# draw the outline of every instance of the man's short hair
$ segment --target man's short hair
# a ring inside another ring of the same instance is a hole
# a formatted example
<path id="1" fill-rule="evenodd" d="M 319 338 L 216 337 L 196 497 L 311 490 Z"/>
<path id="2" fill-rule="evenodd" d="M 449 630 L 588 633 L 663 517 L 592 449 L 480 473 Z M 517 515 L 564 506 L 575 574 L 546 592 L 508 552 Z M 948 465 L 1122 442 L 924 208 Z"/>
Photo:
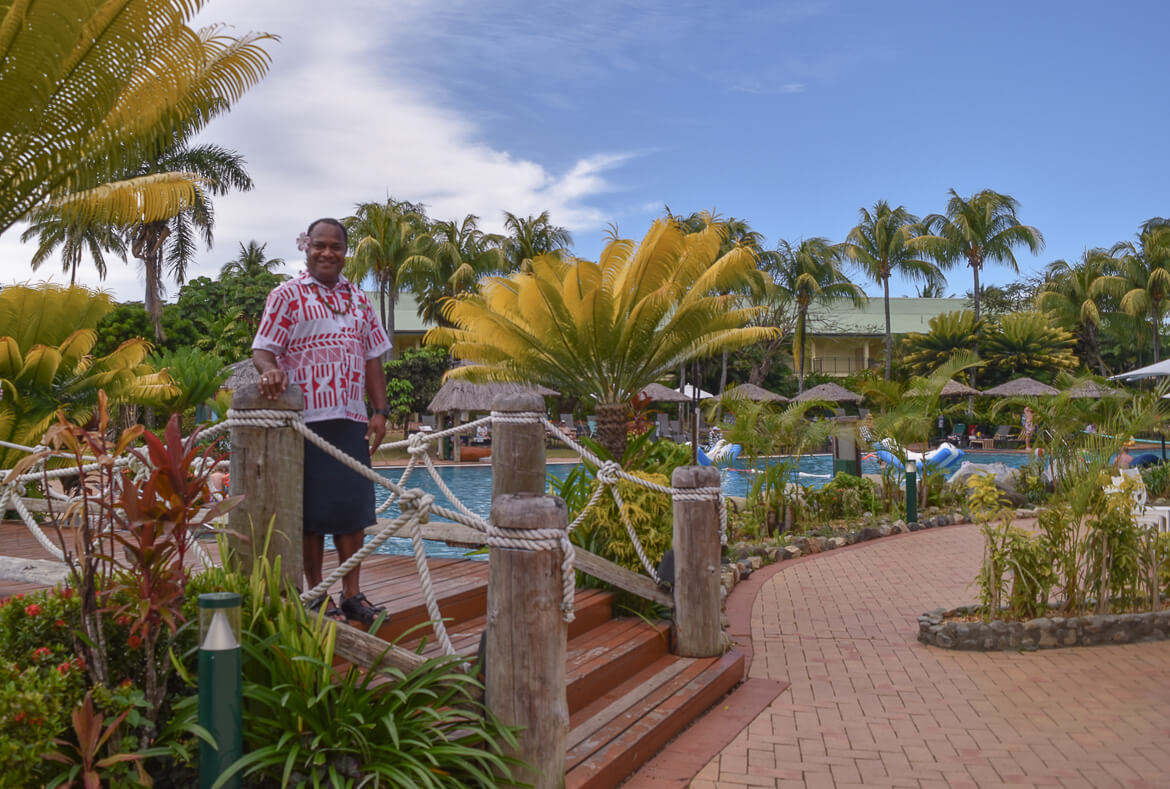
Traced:
<path id="1" fill-rule="evenodd" d="M 336 226 L 342 233 L 344 242 L 348 245 L 348 234 L 344 225 L 337 219 L 330 217 L 323 217 L 312 222 L 308 227 L 307 233 L 311 235 L 314 227 L 322 223 Z"/>

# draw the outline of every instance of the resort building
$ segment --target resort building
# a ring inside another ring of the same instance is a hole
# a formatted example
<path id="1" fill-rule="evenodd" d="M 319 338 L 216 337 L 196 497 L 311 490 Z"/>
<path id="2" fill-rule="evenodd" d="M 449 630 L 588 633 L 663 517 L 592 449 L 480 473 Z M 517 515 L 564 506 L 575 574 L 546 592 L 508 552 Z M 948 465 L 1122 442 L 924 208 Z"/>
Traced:
<path id="1" fill-rule="evenodd" d="M 861 370 L 881 367 L 884 363 L 885 318 L 883 298 L 871 296 L 867 304 L 859 309 L 847 300 L 837 300 L 825 305 L 812 305 L 808 318 L 808 370 L 834 377 L 844 377 Z M 896 347 L 899 336 L 911 332 L 928 332 L 930 319 L 942 313 L 972 308 L 966 298 L 940 298 L 890 297 L 891 329 Z"/>

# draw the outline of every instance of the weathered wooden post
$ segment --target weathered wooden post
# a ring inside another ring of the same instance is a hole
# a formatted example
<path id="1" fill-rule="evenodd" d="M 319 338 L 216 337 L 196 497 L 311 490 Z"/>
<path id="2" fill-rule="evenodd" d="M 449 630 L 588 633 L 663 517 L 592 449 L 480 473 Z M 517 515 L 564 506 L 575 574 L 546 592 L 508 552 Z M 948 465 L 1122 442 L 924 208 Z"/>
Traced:
<path id="1" fill-rule="evenodd" d="M 711 657 L 723 654 L 723 640 L 720 612 L 720 547 L 718 502 L 714 497 L 689 499 L 685 493 L 681 496 L 676 495 L 673 504 L 673 541 L 675 568 L 674 596 L 674 641 L 676 654 L 688 657 Z M 689 490 L 720 488 L 721 482 L 719 471 L 715 467 L 685 466 L 674 469 L 671 487 L 684 491 Z"/>
<path id="2" fill-rule="evenodd" d="M 494 423 L 492 444 L 493 474 L 492 520 L 497 537 L 489 537 L 489 579 L 487 607 L 485 700 L 489 708 L 503 723 L 523 727 L 515 754 L 532 768 L 513 777 L 542 789 L 563 787 L 568 726 L 565 671 L 568 628 L 562 617 L 562 549 L 505 547 L 498 543 L 537 530 L 567 530 L 567 510 L 561 499 L 545 495 L 544 427 L 535 423 Z M 496 412 L 542 413 L 544 401 L 537 395 L 503 395 L 494 402 Z"/>
<path id="3" fill-rule="evenodd" d="M 231 428 L 230 495 L 245 495 L 241 504 L 229 513 L 228 521 L 230 545 L 240 558 L 246 573 L 263 549 L 269 523 L 274 524 L 265 555 L 272 561 L 280 557 L 282 578 L 287 588 L 301 588 L 303 572 L 302 537 L 303 436 L 293 427 L 238 426 Z M 255 383 L 236 388 L 231 402 L 235 417 L 247 417 L 249 411 L 267 410 L 303 412 L 303 395 L 299 386 L 291 386 L 275 401 L 262 396 Z"/>

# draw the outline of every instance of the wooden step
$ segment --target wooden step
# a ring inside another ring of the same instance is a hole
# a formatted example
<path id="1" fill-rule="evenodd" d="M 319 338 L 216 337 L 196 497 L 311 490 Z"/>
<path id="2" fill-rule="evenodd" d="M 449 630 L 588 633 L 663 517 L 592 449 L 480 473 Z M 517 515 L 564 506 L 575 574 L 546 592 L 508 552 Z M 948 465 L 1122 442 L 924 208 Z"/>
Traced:
<path id="1" fill-rule="evenodd" d="M 566 760 L 566 789 L 590 789 L 615 786 L 645 763 L 669 741 L 731 690 L 744 677 L 745 663 L 743 654 L 733 651 L 719 658 L 685 658 L 666 655 L 572 716 Z"/>
<path id="2" fill-rule="evenodd" d="M 670 636 L 668 623 L 650 623 L 638 618 L 621 618 L 608 621 L 571 640 L 568 645 L 566 672 L 566 693 L 570 715 L 589 704 L 669 652 Z"/>

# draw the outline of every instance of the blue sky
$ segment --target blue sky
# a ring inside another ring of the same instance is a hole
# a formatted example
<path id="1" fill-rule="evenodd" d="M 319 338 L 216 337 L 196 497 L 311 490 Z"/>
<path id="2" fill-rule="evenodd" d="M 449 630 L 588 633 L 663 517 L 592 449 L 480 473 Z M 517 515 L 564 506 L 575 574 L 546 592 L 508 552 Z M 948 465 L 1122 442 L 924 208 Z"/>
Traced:
<path id="1" fill-rule="evenodd" d="M 965 196 L 988 187 L 1019 199 L 1021 220 L 1042 230 L 1048 246 L 1040 255 L 1018 254 L 1024 275 L 1089 248 L 1131 239 L 1146 218 L 1169 215 L 1165 31 L 1170 13 L 1164 3 L 1010 2 L 680 2 L 465 0 L 337 0 L 328 14 L 309 0 L 221 0 L 208 3 L 199 20 L 278 34 L 270 75 L 203 136 L 244 154 L 257 189 L 217 200 L 217 243 L 188 274 L 212 274 L 249 238 L 268 243 L 268 254 L 298 261 L 294 237 L 312 217 L 347 214 L 357 202 L 393 197 L 426 203 L 436 219 L 478 214 L 486 230 L 502 229 L 502 210 L 531 215 L 545 210 L 573 232 L 576 254 L 596 258 L 611 222 L 627 237 L 639 238 L 666 204 L 678 214 L 704 209 L 747 220 L 773 248 L 778 240 L 822 236 L 842 241 L 861 209 L 882 198 L 920 214 L 943 211 L 950 187 Z M 16 228 L 0 239 L 0 280 L 27 281 L 30 250 L 18 244 Z M 113 264 L 105 286 L 122 299 L 141 298 L 141 278 L 133 261 Z M 967 268 L 950 271 L 948 292 L 961 294 L 971 287 Z M 1008 268 L 991 265 L 984 281 L 1003 285 L 1015 278 Z M 62 280 L 58 267 L 48 262 L 34 277 Z M 100 285 L 90 264 L 79 275 L 85 284 Z M 892 293 L 913 296 L 913 285 L 894 282 Z"/>

